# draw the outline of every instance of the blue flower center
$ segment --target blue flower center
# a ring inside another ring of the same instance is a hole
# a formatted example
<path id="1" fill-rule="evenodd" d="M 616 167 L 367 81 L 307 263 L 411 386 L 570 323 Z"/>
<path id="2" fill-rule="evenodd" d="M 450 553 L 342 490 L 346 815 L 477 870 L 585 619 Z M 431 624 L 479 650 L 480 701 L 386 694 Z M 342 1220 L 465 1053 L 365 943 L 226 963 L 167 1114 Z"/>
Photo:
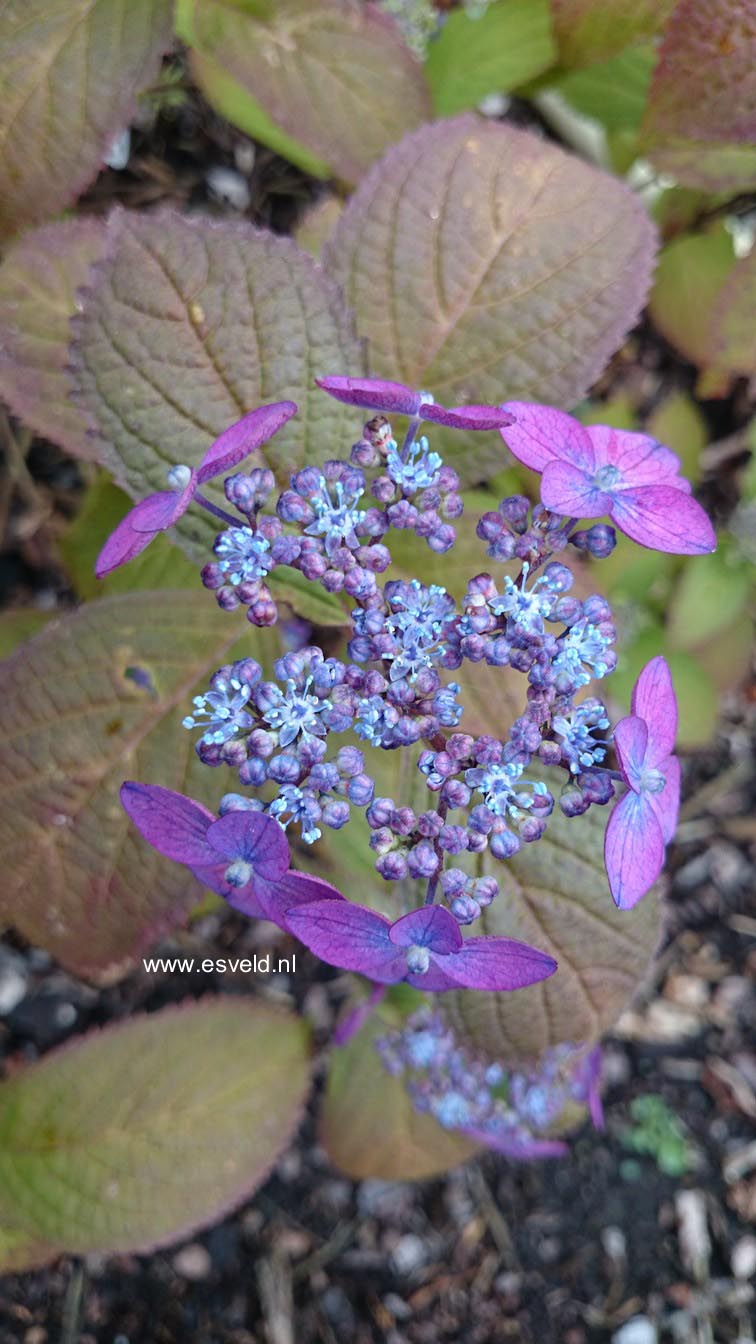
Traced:
<path id="1" fill-rule="evenodd" d="M 616 466 L 607 464 L 598 469 L 594 476 L 593 481 L 594 485 L 600 490 L 605 491 L 610 491 L 618 486 L 622 479 L 622 474 Z"/>
<path id="2" fill-rule="evenodd" d="M 426 974 L 430 966 L 430 955 L 427 948 L 417 945 L 413 945 L 407 949 L 406 957 L 408 969 L 411 974 L 420 975 Z"/>
<path id="3" fill-rule="evenodd" d="M 642 771 L 640 782 L 640 791 L 655 794 L 661 793 L 665 787 L 666 783 L 666 779 L 662 772 L 655 768 L 647 768 Z"/>
<path id="4" fill-rule="evenodd" d="M 191 468 L 183 464 L 177 464 L 166 472 L 167 482 L 171 489 L 183 491 L 189 483 L 191 476 Z"/>

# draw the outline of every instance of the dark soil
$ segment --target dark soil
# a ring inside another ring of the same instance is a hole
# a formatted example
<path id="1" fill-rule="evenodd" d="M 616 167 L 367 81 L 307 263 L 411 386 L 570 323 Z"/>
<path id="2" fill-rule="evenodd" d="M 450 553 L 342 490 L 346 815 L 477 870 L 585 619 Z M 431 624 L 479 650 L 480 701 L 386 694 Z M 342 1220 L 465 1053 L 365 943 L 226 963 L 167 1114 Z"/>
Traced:
<path id="1" fill-rule="evenodd" d="M 607 1130 L 579 1133 L 567 1161 L 518 1166 L 490 1157 L 425 1185 L 348 1181 L 332 1169 L 317 1142 L 312 1116 L 270 1180 L 247 1206 L 186 1245 L 143 1257 L 63 1259 L 55 1267 L 0 1282 L 0 1344 L 244 1344 L 493 1343 L 594 1344 L 618 1338 L 618 1344 L 744 1344 L 753 1338 L 756 1194 L 756 1027 L 753 772 L 746 736 L 753 686 L 729 695 L 714 744 L 687 762 L 683 818 L 671 858 L 667 941 L 645 1000 L 623 1017 L 605 1052 Z M 81 207 L 100 212 L 117 200 L 130 209 L 169 203 L 183 209 L 230 210 L 212 197 L 206 174 L 215 165 L 239 171 L 249 193 L 247 219 L 287 232 L 323 188 L 219 121 L 190 90 L 181 108 L 165 110 L 134 133 L 129 168 L 103 172 Z M 51 609 L 74 601 L 56 557 L 55 539 L 76 508 L 87 472 L 48 444 L 28 440 L 5 421 L 6 464 L 0 483 L 0 598 L 5 606 Z M 9 967 L 26 977 L 26 993 L 0 1028 L 2 1052 L 16 1062 L 32 1059 L 84 1029 L 203 992 L 248 993 L 244 978 L 133 974 L 115 987 L 94 991 L 10 935 L 0 950 L 0 980 Z M 627 1145 L 633 1097 L 661 1096 L 684 1129 L 687 1171 L 673 1177 Z M 667 386 L 691 386 L 692 374 L 651 331 L 638 332 L 602 382 L 604 392 L 642 377 L 644 368 L 662 372 Z M 344 989 L 339 979 L 316 965 L 283 990 L 308 1014 L 324 1046 Z M 178 940 L 181 948 L 247 949 L 258 934 L 231 912 L 207 917 Z M 728 401 L 704 406 L 714 439 L 727 439 L 745 421 L 747 408 L 742 388 Z M 729 465 L 712 474 L 706 499 L 721 522 L 734 502 Z M 684 1191 L 702 1216 L 706 1237 L 690 1245 Z M 637 1335 L 616 1334 L 635 1316 Z"/>

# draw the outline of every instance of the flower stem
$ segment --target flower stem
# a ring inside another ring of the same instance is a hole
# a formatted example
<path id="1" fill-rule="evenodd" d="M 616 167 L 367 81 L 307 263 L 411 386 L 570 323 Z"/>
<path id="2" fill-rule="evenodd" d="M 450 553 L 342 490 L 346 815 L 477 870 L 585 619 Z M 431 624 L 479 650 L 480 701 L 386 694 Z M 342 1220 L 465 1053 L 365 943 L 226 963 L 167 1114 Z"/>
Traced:
<path id="1" fill-rule="evenodd" d="M 415 439 L 419 427 L 421 423 L 421 418 L 416 416 L 411 419 L 401 449 L 401 458 L 402 462 L 408 461 L 409 450 Z"/>
<path id="2" fill-rule="evenodd" d="M 227 523 L 234 527 L 239 527 L 239 520 L 213 503 L 197 491 L 194 496 L 195 501 L 223 522 Z"/>

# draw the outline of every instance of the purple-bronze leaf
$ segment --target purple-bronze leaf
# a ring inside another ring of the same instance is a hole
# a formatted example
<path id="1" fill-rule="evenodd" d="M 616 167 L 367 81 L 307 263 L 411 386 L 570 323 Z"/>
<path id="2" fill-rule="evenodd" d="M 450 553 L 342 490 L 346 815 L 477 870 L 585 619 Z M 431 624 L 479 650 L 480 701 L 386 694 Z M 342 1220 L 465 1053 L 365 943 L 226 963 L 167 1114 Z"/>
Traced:
<path id="1" fill-rule="evenodd" d="M 65 448 L 72 456 L 91 460 L 94 455 L 83 413 L 70 401 L 68 373 L 69 322 L 74 313 L 76 292 L 86 281 L 90 267 L 102 253 L 106 236 L 103 221 L 89 215 L 50 224 L 30 232 L 6 249 L 0 269 L 0 394 L 15 414 L 38 433 Z"/>
<path id="2" fill-rule="evenodd" d="M 117 211 L 107 220 L 108 255 L 95 269 L 73 325 L 72 376 L 76 400 L 93 425 L 93 451 L 135 499 L 165 488 L 167 466 L 183 463 L 196 468 L 215 441 L 250 412 L 271 401 L 296 402 L 301 413 L 289 419 L 253 458 L 257 465 L 269 465 L 283 480 L 292 468 L 322 460 L 323 442 L 338 443 L 353 429 L 353 416 L 314 387 L 312 375 L 338 368 L 348 373 L 362 362 L 360 350 L 341 293 L 316 264 L 289 240 L 264 233 L 245 223 L 182 217 L 169 210 L 140 215 Z M 196 510 L 174 530 L 177 540 L 193 557 L 205 559 L 219 527 L 204 510 Z M 225 501 L 220 484 L 212 483 L 205 492 L 220 505 Z"/>
<path id="3" fill-rule="evenodd" d="M 420 66 L 408 50 L 394 22 L 375 5 L 362 5 L 353 0 L 281 0 L 255 13 L 248 7 L 231 7 L 219 0 L 206 0 L 194 6 L 191 18 L 191 43 L 199 55 L 196 72 L 201 82 L 206 59 L 234 81 L 240 92 L 235 101 L 241 113 L 246 92 L 267 116 L 259 119 L 259 138 L 266 139 L 266 119 L 275 124 L 267 131 L 274 148 L 280 148 L 273 135 L 282 130 L 348 182 L 356 183 L 375 160 L 407 131 L 429 119 L 430 97 Z"/>
<path id="4" fill-rule="evenodd" d="M 642 133 L 644 147 L 656 165 L 685 184 L 711 191 L 744 190 L 756 183 L 756 30 L 751 0 L 712 0 L 703 7 L 695 0 L 679 0 L 665 32 L 652 82 Z"/>
<path id="5" fill-rule="evenodd" d="M 642 206 L 622 183 L 531 134 L 468 114 L 424 127 L 408 136 L 371 170 L 347 205 L 323 257 L 328 268 L 344 288 L 370 352 L 371 372 L 429 392 L 442 404 L 499 404 L 504 396 L 572 405 L 583 396 L 640 312 L 650 281 L 655 233 Z M 500 437 L 441 434 L 445 458 L 469 480 L 478 480 L 501 465 Z"/>
<path id="6" fill-rule="evenodd" d="M 562 64 L 566 66 L 583 67 L 607 60 L 629 46 L 654 36 L 662 29 L 677 0 L 635 0 L 631 6 L 624 0 L 551 0 L 554 29 Z"/>
<path id="7" fill-rule="evenodd" d="M 320 1116 L 319 1137 L 334 1165 L 355 1179 L 420 1180 L 442 1173 L 474 1155 L 477 1146 L 458 1131 L 446 1131 L 432 1117 L 415 1109 L 403 1080 L 390 1075 L 383 1066 L 374 1041 L 385 1033 L 388 1026 L 398 1026 L 401 1018 L 394 1006 L 386 999 L 343 1048 L 330 1052 L 328 1078 Z"/>
<path id="8" fill-rule="evenodd" d="M 664 861 L 664 842 L 660 825 L 648 794 L 629 792 L 613 807 L 607 827 L 605 839 L 605 864 L 611 892 L 616 905 L 621 910 L 631 909 L 649 891 L 660 875 Z"/>
<path id="9" fill-rule="evenodd" d="M 0 82 L 0 237 L 5 238 L 58 212 L 73 203 L 99 170 L 115 135 L 130 123 L 138 92 L 147 87 L 158 73 L 162 56 L 172 42 L 172 0 L 25 0 L 4 4 L 0 10 L 0 43 L 3 53 Z"/>
<path id="10" fill-rule="evenodd" d="M 0 1154 L 0 1220 L 5 1228 L 20 1227 L 54 1254 L 82 1255 L 145 1252 L 171 1243 L 216 1220 L 251 1196 L 292 1138 L 301 1117 L 310 1082 L 307 1027 L 292 1014 L 259 1000 L 223 995 L 137 1017 L 75 1039 L 0 1085 L 3 1142 Z"/>
<path id="11" fill-rule="evenodd" d="M 197 470 L 197 480 L 201 484 L 234 468 L 270 439 L 297 411 L 296 402 L 282 401 L 257 408 L 224 431 L 205 454 Z"/>
<path id="12" fill-rule="evenodd" d="M 239 627 L 198 592 L 161 592 L 102 599 L 58 619 L 0 665 L 0 730 L 4 743 L 0 771 L 3 806 L 0 818 L 0 917 L 76 974 L 93 977 L 123 973 L 148 945 L 183 923 L 202 891 L 184 867 L 157 854 L 141 837 L 124 812 L 117 795 L 124 778 L 160 779 L 162 785 L 215 807 L 218 795 L 217 773 L 202 767 L 181 724 L 194 689 L 205 689 L 209 675 L 226 662 L 239 636 Z M 265 661 L 260 635 L 249 628 L 244 651 Z"/>

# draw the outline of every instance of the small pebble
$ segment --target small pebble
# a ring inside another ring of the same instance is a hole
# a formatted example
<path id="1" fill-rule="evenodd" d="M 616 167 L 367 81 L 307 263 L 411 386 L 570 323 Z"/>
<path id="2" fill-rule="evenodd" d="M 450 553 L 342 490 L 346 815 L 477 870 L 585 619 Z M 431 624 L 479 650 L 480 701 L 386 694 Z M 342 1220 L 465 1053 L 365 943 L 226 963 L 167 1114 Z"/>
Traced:
<path id="1" fill-rule="evenodd" d="M 117 133 L 107 150 L 104 160 L 105 165 L 116 171 L 123 171 L 127 166 L 129 161 L 131 146 L 131 129 L 127 127 Z"/>
<path id="2" fill-rule="evenodd" d="M 658 1344 L 658 1335 L 656 1327 L 652 1321 L 646 1316 L 636 1316 L 624 1324 L 612 1336 L 612 1344 Z"/>
<path id="3" fill-rule="evenodd" d="M 251 195 L 249 187 L 244 177 L 235 170 L 219 165 L 210 168 L 206 174 L 206 180 L 209 192 L 217 199 L 227 203 L 242 214 L 250 207 Z"/>
<path id="4" fill-rule="evenodd" d="M 747 1235 L 739 1240 L 733 1248 L 731 1256 L 731 1265 L 733 1274 L 737 1279 L 748 1280 L 756 1273 L 756 1235 Z"/>
<path id="5" fill-rule="evenodd" d="M 17 956 L 8 949 L 0 949 L 0 1016 L 9 1015 L 25 997 L 27 985 L 27 977 L 23 959 Z"/>
<path id="6" fill-rule="evenodd" d="M 188 1280 L 198 1282 L 208 1278 L 212 1269 L 211 1257 L 205 1247 L 199 1243 L 192 1243 L 178 1250 L 172 1260 L 172 1265 L 177 1274 Z"/>
<path id="7" fill-rule="evenodd" d="M 427 1250 L 426 1243 L 418 1236 L 414 1234 L 406 1234 L 400 1238 L 391 1255 L 391 1264 L 396 1273 L 403 1276 L 409 1276 L 427 1260 Z"/>
<path id="8" fill-rule="evenodd" d="M 403 1321 L 410 1320 L 413 1314 L 412 1309 L 398 1294 L 390 1293 L 383 1298 L 383 1304 L 386 1309 L 396 1320 Z"/>

